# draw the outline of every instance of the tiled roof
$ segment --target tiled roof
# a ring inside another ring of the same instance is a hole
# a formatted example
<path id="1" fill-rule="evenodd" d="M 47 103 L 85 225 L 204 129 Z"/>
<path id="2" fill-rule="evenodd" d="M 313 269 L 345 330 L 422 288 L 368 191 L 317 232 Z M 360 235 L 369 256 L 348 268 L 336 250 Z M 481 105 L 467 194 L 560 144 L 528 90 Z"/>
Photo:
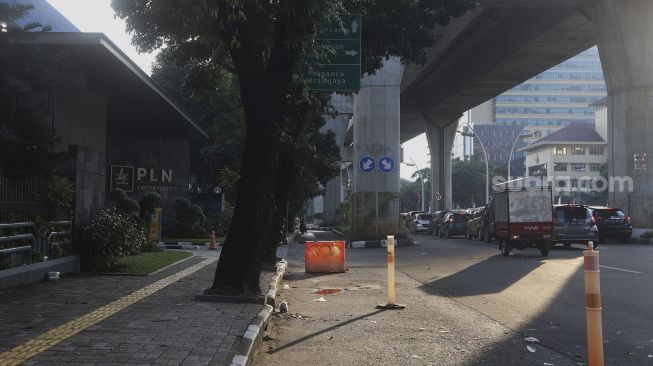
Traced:
<path id="1" fill-rule="evenodd" d="M 534 142 L 533 145 L 537 144 L 553 142 L 606 142 L 597 132 L 593 125 L 570 125 L 568 126 L 556 131 L 541 139 Z"/>

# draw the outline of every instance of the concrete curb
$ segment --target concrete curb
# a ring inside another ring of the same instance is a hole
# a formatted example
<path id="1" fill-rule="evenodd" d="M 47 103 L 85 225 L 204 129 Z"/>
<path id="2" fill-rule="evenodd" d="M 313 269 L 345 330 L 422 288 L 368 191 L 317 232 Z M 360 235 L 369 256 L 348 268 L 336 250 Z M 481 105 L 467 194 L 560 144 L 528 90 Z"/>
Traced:
<path id="1" fill-rule="evenodd" d="M 239 344 L 237 354 L 232 358 L 231 366 L 247 366 L 252 364 L 253 360 L 252 355 L 262 341 L 263 336 L 263 332 L 267 327 L 269 323 L 271 315 L 274 310 L 276 295 L 278 287 L 287 267 L 287 262 L 284 259 L 276 264 L 276 273 L 272 277 L 266 297 L 266 304 L 256 317 L 248 327 Z"/>
<path id="2" fill-rule="evenodd" d="M 248 327 L 239 344 L 237 354 L 232 358 L 231 366 L 247 366 L 252 364 L 252 352 L 257 349 L 263 337 L 263 331 L 267 328 L 273 309 L 271 305 L 265 305 L 264 309 L 262 310 Z"/>
<path id="3" fill-rule="evenodd" d="M 269 287 L 266 297 L 265 304 L 272 306 L 273 310 L 276 306 L 276 295 L 278 288 L 278 286 L 286 270 L 287 266 L 287 261 L 281 259 L 276 265 L 276 272 L 273 276 L 271 281 Z"/>
<path id="4" fill-rule="evenodd" d="M 352 249 L 375 248 L 383 248 L 387 247 L 386 240 L 374 240 L 372 241 L 356 241 L 348 243 L 348 248 Z M 395 239 L 395 247 L 405 247 L 414 245 L 414 242 L 412 238 L 407 238 L 403 239 Z"/>
<path id="5" fill-rule="evenodd" d="M 653 238 L 637 238 L 636 241 L 637 244 L 640 244 L 653 245 Z"/>

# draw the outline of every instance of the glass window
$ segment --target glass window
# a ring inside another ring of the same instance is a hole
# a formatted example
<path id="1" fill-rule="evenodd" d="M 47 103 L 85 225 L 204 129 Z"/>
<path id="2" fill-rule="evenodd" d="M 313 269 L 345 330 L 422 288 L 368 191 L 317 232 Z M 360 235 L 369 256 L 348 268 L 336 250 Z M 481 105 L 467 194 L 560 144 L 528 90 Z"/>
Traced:
<path id="1" fill-rule="evenodd" d="M 585 172 L 586 170 L 586 164 L 584 163 L 571 163 L 571 171 L 576 172 Z"/>
<path id="2" fill-rule="evenodd" d="M 604 153 L 604 147 L 600 146 L 596 146 L 598 147 L 590 147 L 589 150 L 590 155 L 603 155 Z"/>
<path id="3" fill-rule="evenodd" d="M 567 155 L 567 148 L 565 147 L 554 147 L 553 150 L 553 154 L 556 155 Z"/>
<path id="4" fill-rule="evenodd" d="M 601 164 L 592 163 L 590 164 L 589 165 L 589 170 L 592 172 L 600 172 L 601 168 Z"/>
<path id="5" fill-rule="evenodd" d="M 574 155 L 585 155 L 585 147 L 573 147 L 571 150 L 571 154 Z"/>
<path id="6" fill-rule="evenodd" d="M 568 167 L 568 164 L 566 163 L 555 163 L 554 166 L 554 171 L 567 171 Z"/>

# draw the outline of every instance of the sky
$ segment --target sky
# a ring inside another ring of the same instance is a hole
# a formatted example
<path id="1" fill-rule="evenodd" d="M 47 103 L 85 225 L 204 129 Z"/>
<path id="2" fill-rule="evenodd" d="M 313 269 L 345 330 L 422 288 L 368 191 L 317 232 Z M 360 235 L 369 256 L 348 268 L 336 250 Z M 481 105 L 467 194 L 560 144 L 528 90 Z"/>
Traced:
<path id="1" fill-rule="evenodd" d="M 146 54 L 139 54 L 131 44 L 131 38 L 126 32 L 125 21 L 114 17 L 114 12 L 110 5 L 111 0 L 46 0 L 78 28 L 84 32 L 100 32 L 105 34 L 143 70 L 149 75 L 151 74 L 151 65 L 155 59 L 156 53 Z M 402 144 L 404 151 L 404 161 L 412 164 L 411 159 L 422 170 L 430 165 L 426 136 L 422 134 Z M 400 174 L 401 178 L 412 180 L 411 176 L 416 171 L 416 167 L 400 164 Z"/>
<path id="2" fill-rule="evenodd" d="M 79 29 L 84 32 L 100 32 L 105 34 L 110 39 L 137 64 L 144 71 L 149 75 L 151 74 L 151 64 L 155 59 L 156 53 L 146 54 L 139 54 L 131 44 L 131 38 L 126 32 L 125 21 L 114 17 L 114 12 L 110 5 L 111 0 L 46 0 Z"/>

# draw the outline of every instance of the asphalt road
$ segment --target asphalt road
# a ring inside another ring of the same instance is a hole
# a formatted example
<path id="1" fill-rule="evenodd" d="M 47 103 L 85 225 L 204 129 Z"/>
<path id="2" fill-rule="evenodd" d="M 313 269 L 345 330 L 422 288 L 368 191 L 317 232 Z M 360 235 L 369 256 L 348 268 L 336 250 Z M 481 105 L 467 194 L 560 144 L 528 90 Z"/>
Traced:
<path id="1" fill-rule="evenodd" d="M 467 309 L 491 319 L 518 333 L 538 338 L 543 346 L 580 362 L 586 361 L 586 338 L 582 260 L 582 246 L 576 244 L 570 248 L 555 247 L 547 258 L 540 257 L 538 249 L 516 250 L 507 258 L 500 255 L 495 240 L 491 243 L 461 239 L 442 239 L 425 235 L 414 235 L 417 246 L 396 248 L 396 265 L 398 271 L 421 284 L 420 289 L 426 295 L 440 295 L 448 297 Z M 653 259 L 653 246 L 630 244 L 603 244 L 598 249 L 600 253 L 605 365 L 653 365 Z M 347 251 L 347 265 L 352 268 L 375 268 L 385 266 L 385 249 L 353 249 Z M 301 261 L 301 251 L 292 251 L 287 254 L 297 261 Z"/>

